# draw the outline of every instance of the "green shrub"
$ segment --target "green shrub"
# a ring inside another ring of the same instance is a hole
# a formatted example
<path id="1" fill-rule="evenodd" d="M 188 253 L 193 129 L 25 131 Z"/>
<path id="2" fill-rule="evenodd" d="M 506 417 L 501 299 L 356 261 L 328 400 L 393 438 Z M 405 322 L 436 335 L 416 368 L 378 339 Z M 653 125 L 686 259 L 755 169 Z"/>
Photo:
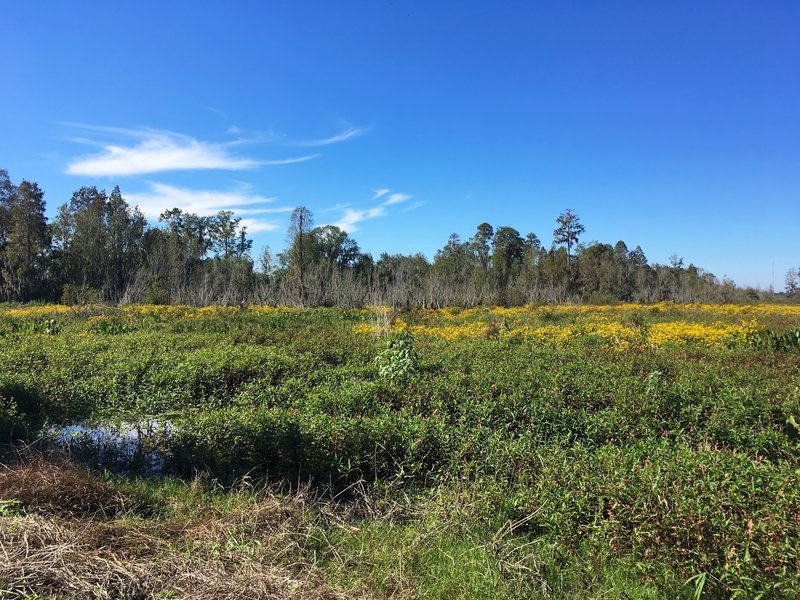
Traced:
<path id="1" fill-rule="evenodd" d="M 28 432 L 28 425 L 27 421 L 23 415 L 19 413 L 16 402 L 13 398 L 9 398 L 0 395 L 0 444 L 6 444 L 27 438 Z"/>
<path id="2" fill-rule="evenodd" d="M 401 413 L 362 418 L 340 417 L 275 408 L 261 409 L 228 408 L 218 411 L 201 413 L 181 422 L 179 429 L 172 441 L 175 460 L 179 469 L 205 468 L 225 478 L 256 470 L 274 477 L 310 478 L 320 482 L 343 484 L 357 480 L 393 477 L 420 479 L 433 474 L 447 460 L 447 432 L 442 423 Z"/>
<path id="3" fill-rule="evenodd" d="M 751 338 L 751 342 L 756 348 L 773 350 L 774 351 L 800 353 L 800 328 L 781 333 L 777 333 L 772 330 L 768 330 L 754 334 Z"/>
<path id="4" fill-rule="evenodd" d="M 414 373 L 418 367 L 418 358 L 414 349 L 412 334 L 405 329 L 397 333 L 390 334 L 387 339 L 385 350 L 378 355 L 375 360 L 380 376 L 390 380 L 403 379 Z"/>

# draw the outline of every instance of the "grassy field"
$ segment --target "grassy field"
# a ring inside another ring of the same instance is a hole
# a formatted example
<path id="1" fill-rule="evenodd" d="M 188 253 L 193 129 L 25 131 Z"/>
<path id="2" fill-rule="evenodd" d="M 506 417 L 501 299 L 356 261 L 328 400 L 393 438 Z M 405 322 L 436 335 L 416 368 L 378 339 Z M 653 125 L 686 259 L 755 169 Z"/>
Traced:
<path id="1" fill-rule="evenodd" d="M 361 310 L 158 306 L 0 306 L 0 437 L 33 441 L 63 423 L 169 422 L 171 433 L 151 442 L 165 457 L 163 474 L 89 472 L 62 458 L 38 451 L 49 446 L 41 441 L 25 452 L 8 451 L 0 475 L 0 586 L 11 596 L 186 598 L 257 597 L 508 598 L 797 598 L 800 588 L 800 305 L 687 305 L 683 304 L 419 310 L 397 313 L 378 306 Z"/>

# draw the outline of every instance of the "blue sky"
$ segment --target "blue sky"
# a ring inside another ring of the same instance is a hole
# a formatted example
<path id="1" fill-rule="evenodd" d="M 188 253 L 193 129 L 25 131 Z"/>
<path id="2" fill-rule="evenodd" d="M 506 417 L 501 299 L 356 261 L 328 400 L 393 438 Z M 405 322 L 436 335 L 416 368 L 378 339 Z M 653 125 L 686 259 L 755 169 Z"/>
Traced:
<path id="1" fill-rule="evenodd" d="M 1 10 L 0 168 L 8 169 L 12 180 L 31 179 L 43 186 L 50 216 L 81 185 L 120 186 L 125 197 L 151 217 L 175 205 L 201 213 L 231 208 L 249 223 L 257 251 L 264 244 L 281 251 L 291 208 L 308 205 L 318 224 L 336 223 L 349 230 L 365 251 L 435 254 L 453 231 L 468 239 L 481 221 L 534 232 L 549 246 L 556 216 L 569 206 L 587 227 L 582 240 L 641 245 L 651 262 L 666 262 L 672 254 L 741 284 L 770 286 L 782 289 L 784 272 L 800 263 L 800 2 L 647 2 L 386 2 L 115 2 L 3 0 Z"/>

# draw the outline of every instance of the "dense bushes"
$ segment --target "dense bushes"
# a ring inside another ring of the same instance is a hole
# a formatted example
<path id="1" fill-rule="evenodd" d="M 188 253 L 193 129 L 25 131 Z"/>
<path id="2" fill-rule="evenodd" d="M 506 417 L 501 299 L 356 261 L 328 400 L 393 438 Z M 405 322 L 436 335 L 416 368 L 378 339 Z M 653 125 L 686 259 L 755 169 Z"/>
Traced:
<path id="1" fill-rule="evenodd" d="M 19 413 L 16 401 L 12 398 L 7 398 L 0 395 L 0 444 L 7 444 L 27 437 L 27 425 L 25 417 Z"/>
<path id="2" fill-rule="evenodd" d="M 362 479 L 397 477 L 419 480 L 434 476 L 442 466 L 447 456 L 448 433 L 443 423 L 405 413 L 391 413 L 359 418 L 276 408 L 232 408 L 200 413 L 181 422 L 181 427 L 172 443 L 177 467 L 206 468 L 220 474 L 242 474 L 243 470 L 276 476 L 287 476 L 294 481 L 312 479 L 319 483 L 343 484 Z"/>
<path id="3" fill-rule="evenodd" d="M 729 593 L 737 591 L 750 598 L 759 590 L 768 590 L 780 580 L 790 589 L 799 590 L 797 543 L 800 538 L 799 474 L 782 463 L 774 463 L 711 447 L 693 448 L 664 441 L 635 444 L 627 448 L 606 446 L 593 450 L 582 446 L 533 454 L 539 471 L 519 501 L 526 503 L 522 511 L 536 511 L 530 526 L 570 547 L 589 542 L 600 553 L 611 547 L 613 553 L 635 555 L 644 571 L 654 571 L 657 564 L 670 564 L 678 573 L 713 573 L 705 592 Z"/>
<path id="4" fill-rule="evenodd" d="M 470 507 L 462 525 L 473 537 L 512 523 L 525 523 L 516 530 L 539 556 L 549 557 L 540 577 L 552 579 L 580 557 L 597 561 L 601 570 L 633 565 L 627 575 L 638 582 L 681 581 L 702 574 L 706 595 L 799 594 L 800 488 L 798 477 L 800 398 L 800 356 L 771 346 L 686 344 L 666 347 L 618 347 L 586 337 L 553 344 L 502 335 L 521 315 L 509 313 L 483 337 L 398 334 L 389 340 L 372 334 L 370 311 L 259 309 L 95 309 L 49 316 L 43 307 L 38 321 L 54 320 L 50 332 L 18 324 L 29 317 L 5 317 L 0 345 L 0 435 L 4 440 L 51 422 L 162 415 L 177 424 L 170 442 L 171 466 L 181 474 L 203 469 L 226 481 L 247 473 L 303 483 L 310 481 L 337 491 L 357 481 L 407 490 L 427 490 Z M 540 323 L 575 325 L 569 310 L 541 311 Z M 436 313 L 422 311 L 402 316 L 412 326 L 438 327 Z M 662 310 L 628 315 L 636 328 L 666 317 Z M 783 332 L 797 326 L 797 315 L 769 317 Z M 449 311 L 442 321 L 467 318 L 462 312 Z M 675 317 L 687 321 L 690 309 L 674 309 Z M 498 315 L 485 310 L 487 322 Z"/>

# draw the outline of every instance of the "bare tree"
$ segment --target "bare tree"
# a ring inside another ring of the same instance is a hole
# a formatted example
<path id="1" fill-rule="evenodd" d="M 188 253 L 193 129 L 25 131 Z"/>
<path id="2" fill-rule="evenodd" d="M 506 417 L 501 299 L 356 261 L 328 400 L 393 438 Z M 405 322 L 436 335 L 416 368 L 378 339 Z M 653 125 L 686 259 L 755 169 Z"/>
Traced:
<path id="1" fill-rule="evenodd" d="M 301 303 L 305 304 L 307 294 L 305 277 L 306 277 L 308 254 L 307 249 L 309 234 L 313 226 L 313 216 L 310 210 L 306 206 L 301 206 L 294 209 L 291 215 L 290 224 L 288 234 L 290 269 L 298 274 L 300 298 Z"/>
<path id="2" fill-rule="evenodd" d="M 793 297 L 793 296 L 797 295 L 800 290 L 800 269 L 796 269 L 792 268 L 786 273 L 785 280 L 785 290 L 786 294 Z"/>

